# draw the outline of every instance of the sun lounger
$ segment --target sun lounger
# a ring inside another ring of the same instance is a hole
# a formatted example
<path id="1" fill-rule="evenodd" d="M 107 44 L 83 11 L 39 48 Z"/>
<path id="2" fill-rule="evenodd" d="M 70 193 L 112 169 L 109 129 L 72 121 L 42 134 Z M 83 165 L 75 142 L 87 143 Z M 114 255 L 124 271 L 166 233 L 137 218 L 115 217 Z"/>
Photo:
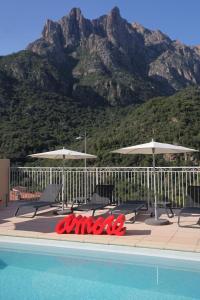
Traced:
<path id="1" fill-rule="evenodd" d="M 198 216 L 199 215 L 200 217 L 200 186 L 188 186 L 187 200 L 186 207 L 182 208 L 179 214 L 178 219 L 178 226 L 180 226 L 181 228 L 180 222 L 181 216 L 186 215 L 193 215 L 193 214 Z M 197 223 L 199 226 L 200 224 L 200 218 Z"/>
<path id="2" fill-rule="evenodd" d="M 130 200 L 125 203 L 123 203 L 110 210 L 110 214 L 117 215 L 123 214 L 125 215 L 134 213 L 134 217 L 132 219 L 132 223 L 134 223 L 137 215 L 140 211 L 144 210 L 148 210 L 148 205 L 146 201 L 134 200 Z"/>
<path id="3" fill-rule="evenodd" d="M 15 216 L 17 216 L 20 209 L 24 207 L 31 207 L 35 210 L 34 211 L 32 218 L 35 217 L 36 213 L 37 213 L 38 209 L 43 207 L 50 206 L 50 207 L 54 205 L 57 197 L 58 197 L 59 193 L 61 190 L 62 185 L 56 184 L 49 184 L 45 189 L 38 200 L 36 201 L 31 201 L 27 202 L 27 201 L 20 204 L 17 209 L 15 213 Z"/>
<path id="4" fill-rule="evenodd" d="M 174 216 L 174 212 L 172 207 L 172 203 L 171 201 L 167 201 L 163 200 L 162 202 L 158 202 L 157 204 L 157 208 L 164 208 L 166 213 L 168 217 L 169 218 L 173 218 Z M 151 212 L 151 217 L 154 217 L 155 216 L 154 211 Z M 155 205 L 154 203 L 153 205 Z"/>
<path id="5" fill-rule="evenodd" d="M 114 187 L 113 185 L 97 185 L 94 192 L 88 201 L 88 203 L 79 205 L 76 207 L 75 208 L 72 204 L 72 211 L 92 211 L 92 216 L 94 216 L 96 210 L 100 210 L 103 209 L 111 203 L 112 195 L 112 194 Z"/>

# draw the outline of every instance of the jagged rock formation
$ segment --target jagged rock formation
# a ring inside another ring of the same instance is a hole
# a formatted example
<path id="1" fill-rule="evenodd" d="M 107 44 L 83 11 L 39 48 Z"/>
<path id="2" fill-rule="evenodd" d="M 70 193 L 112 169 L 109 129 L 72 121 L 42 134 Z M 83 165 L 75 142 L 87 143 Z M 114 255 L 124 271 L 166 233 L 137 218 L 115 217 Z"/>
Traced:
<path id="1" fill-rule="evenodd" d="M 160 31 L 152 31 L 137 23 L 130 24 L 120 16 L 119 8 L 115 8 L 108 14 L 94 20 L 89 20 L 84 17 L 79 9 L 74 9 L 67 15 L 57 22 L 48 20 L 43 29 L 41 38 L 30 44 L 26 50 L 0 58 L 0 157 L 7 157 L 20 164 L 25 162 L 26 154 L 47 151 L 56 147 L 66 145 L 70 148 L 76 149 L 75 139 L 85 127 L 89 137 L 88 142 L 89 152 L 97 154 L 100 160 L 95 163 L 105 165 L 116 164 L 128 165 L 137 163 L 137 156 L 117 159 L 107 153 L 112 149 L 135 143 L 141 143 L 153 136 L 161 141 L 184 144 L 192 148 L 199 148 L 200 141 L 199 128 L 199 111 L 200 87 L 195 85 L 200 85 L 200 46 L 189 47 L 171 39 Z M 177 93 L 176 91 L 194 83 L 195 87 L 189 87 Z M 155 96 L 165 96 L 174 93 L 171 97 L 159 97 L 146 101 Z"/>
<path id="2" fill-rule="evenodd" d="M 31 84 L 48 89 L 59 89 L 66 95 L 88 103 L 97 102 L 108 102 L 112 105 L 125 105 L 135 103 L 140 103 L 154 96 L 168 95 L 191 84 L 200 84 L 200 47 L 189 47 L 177 41 L 173 41 L 159 30 L 155 31 L 150 30 L 137 23 L 131 24 L 121 17 L 119 9 L 115 6 L 110 13 L 93 20 L 86 19 L 78 8 L 73 8 L 69 14 L 58 21 L 47 20 L 42 33 L 42 37 L 27 46 L 26 58 L 16 59 L 11 60 L 7 65 L 0 63 L 4 68 L 9 70 L 9 74 L 15 78 L 29 80 Z M 37 71 L 35 69 L 35 60 L 39 61 Z"/>

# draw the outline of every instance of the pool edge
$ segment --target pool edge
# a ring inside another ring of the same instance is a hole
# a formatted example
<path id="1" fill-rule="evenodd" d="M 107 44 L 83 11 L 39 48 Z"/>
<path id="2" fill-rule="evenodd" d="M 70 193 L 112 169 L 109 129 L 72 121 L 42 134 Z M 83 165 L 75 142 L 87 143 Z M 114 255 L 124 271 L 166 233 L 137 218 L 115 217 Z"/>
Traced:
<path id="1" fill-rule="evenodd" d="M 25 245 L 44 246 L 62 248 L 80 249 L 87 250 L 122 254 L 137 255 L 155 257 L 176 259 L 179 260 L 196 261 L 200 262 L 200 253 L 196 252 L 183 251 L 177 250 L 171 250 L 152 248 L 138 247 L 126 246 L 107 244 L 89 243 L 85 242 L 69 241 L 64 241 L 58 240 L 37 238 L 23 237 L 19 237 L 7 235 L 0 235 L 0 243 L 19 244 Z"/>

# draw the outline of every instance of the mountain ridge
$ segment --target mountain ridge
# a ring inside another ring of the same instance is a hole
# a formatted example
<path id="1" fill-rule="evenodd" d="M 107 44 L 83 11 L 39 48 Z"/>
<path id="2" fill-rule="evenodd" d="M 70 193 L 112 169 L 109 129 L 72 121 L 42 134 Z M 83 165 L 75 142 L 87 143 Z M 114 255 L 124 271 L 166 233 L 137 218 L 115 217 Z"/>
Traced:
<path id="1" fill-rule="evenodd" d="M 85 130 L 88 134 L 88 151 L 98 155 L 97 165 L 126 165 L 130 163 L 143 162 L 137 158 L 115 158 L 107 153 L 113 148 L 150 140 L 155 132 L 155 137 L 161 141 L 177 143 L 196 148 L 200 148 L 200 139 L 198 133 L 200 126 L 199 114 L 200 92 L 199 87 L 200 73 L 200 51 L 198 47 L 189 47 L 177 41 L 173 41 L 166 35 L 159 31 L 150 30 L 137 23 L 129 23 L 121 17 L 118 8 L 114 8 L 108 15 L 104 15 L 94 20 L 89 20 L 84 17 L 79 9 L 73 8 L 69 14 L 58 21 L 47 20 L 42 33 L 42 37 L 29 45 L 27 49 L 11 55 L 0 57 L 0 157 L 8 157 L 16 164 L 26 164 L 26 155 L 33 153 L 45 151 L 64 145 L 82 151 L 81 143 L 74 142 L 76 136 Z"/>
<path id="2" fill-rule="evenodd" d="M 37 54 L 52 57 L 58 62 L 64 62 L 66 58 L 66 52 L 72 56 L 78 59 L 78 63 L 72 71 L 72 75 L 77 81 L 85 83 L 85 78 L 90 77 L 94 74 L 104 77 L 100 82 L 100 87 L 104 80 L 107 84 L 116 95 L 116 103 L 131 104 L 127 98 L 133 97 L 132 103 L 138 102 L 136 98 L 140 101 L 148 99 L 149 97 L 167 94 L 168 95 L 190 84 L 200 84 L 200 52 L 198 47 L 190 47 L 179 42 L 171 40 L 167 35 L 158 30 L 153 31 L 142 26 L 137 23 L 129 23 L 121 17 L 119 9 L 114 7 L 111 12 L 96 19 L 92 20 L 86 19 L 78 8 L 73 8 L 69 14 L 58 21 L 47 20 L 42 33 L 42 37 L 29 45 L 27 49 Z M 133 80 L 142 82 L 148 94 L 141 98 L 138 91 L 134 95 L 134 89 L 137 89 L 137 84 Z M 126 81 L 120 80 L 118 73 L 122 73 L 121 76 L 128 77 L 131 85 L 125 87 L 130 93 L 127 97 L 123 96 L 123 86 Z M 91 85 L 96 92 L 101 93 L 98 83 L 94 82 Z M 109 98 L 109 89 L 108 87 L 105 99 L 115 98 L 114 95 Z M 113 88 L 115 84 L 118 88 Z"/>
<path id="3" fill-rule="evenodd" d="M 115 7 L 107 14 L 93 20 L 86 19 L 79 8 L 73 8 L 70 13 L 57 21 L 47 20 L 43 29 L 41 37 L 27 46 L 26 50 L 8 56 L 0 57 L 0 71 L 3 72 L 13 80 L 22 80 L 32 86 L 61 93 L 65 96 L 93 105 L 98 103 L 114 106 L 123 106 L 142 103 L 153 97 L 170 95 L 190 85 L 200 85 L 200 51 L 198 46 L 190 47 L 171 39 L 159 30 L 150 30 L 137 23 L 130 23 L 121 17 L 119 9 Z"/>

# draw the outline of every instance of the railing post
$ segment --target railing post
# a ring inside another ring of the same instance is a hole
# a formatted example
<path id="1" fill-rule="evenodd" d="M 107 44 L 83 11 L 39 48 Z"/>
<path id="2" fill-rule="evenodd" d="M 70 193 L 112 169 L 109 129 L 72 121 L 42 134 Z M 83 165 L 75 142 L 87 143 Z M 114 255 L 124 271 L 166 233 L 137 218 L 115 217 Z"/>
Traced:
<path id="1" fill-rule="evenodd" d="M 7 205 L 5 206 L 8 206 L 8 202 L 10 201 L 10 197 L 11 183 L 11 170 L 12 170 L 10 166 L 9 165 L 9 169 L 8 173 L 9 179 L 7 180 L 9 180 L 8 184 L 9 186 L 8 190 L 9 192 L 7 196 Z"/>
<path id="2" fill-rule="evenodd" d="M 98 180 L 98 168 L 96 168 L 96 184 L 97 186 L 99 181 Z"/>
<path id="3" fill-rule="evenodd" d="M 150 176 L 149 167 L 147 167 L 147 196 L 148 208 L 150 204 Z"/>
<path id="4" fill-rule="evenodd" d="M 52 184 L 52 166 L 50 169 L 50 184 Z"/>
<path id="5" fill-rule="evenodd" d="M 84 190 L 85 196 L 84 194 L 85 198 L 85 204 L 87 201 L 87 170 L 86 163 L 85 161 L 84 175 L 84 182 L 85 192 Z"/>

